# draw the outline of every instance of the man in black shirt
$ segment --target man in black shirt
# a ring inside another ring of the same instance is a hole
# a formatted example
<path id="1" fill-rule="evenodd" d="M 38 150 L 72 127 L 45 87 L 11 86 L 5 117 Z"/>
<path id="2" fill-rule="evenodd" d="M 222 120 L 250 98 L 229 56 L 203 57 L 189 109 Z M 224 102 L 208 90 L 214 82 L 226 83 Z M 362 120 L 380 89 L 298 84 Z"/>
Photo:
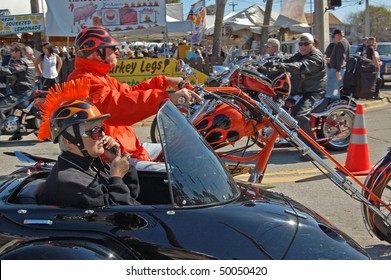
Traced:
<path id="1" fill-rule="evenodd" d="M 326 97 L 337 101 L 340 97 L 340 90 L 339 90 L 342 85 L 343 77 L 345 73 L 346 68 L 346 64 L 349 58 L 350 54 L 350 45 L 348 41 L 345 37 L 344 32 L 338 29 L 337 29 L 331 34 L 335 37 L 336 43 L 332 52 L 330 56 L 329 62 L 330 66 L 327 77 L 327 82 Z"/>

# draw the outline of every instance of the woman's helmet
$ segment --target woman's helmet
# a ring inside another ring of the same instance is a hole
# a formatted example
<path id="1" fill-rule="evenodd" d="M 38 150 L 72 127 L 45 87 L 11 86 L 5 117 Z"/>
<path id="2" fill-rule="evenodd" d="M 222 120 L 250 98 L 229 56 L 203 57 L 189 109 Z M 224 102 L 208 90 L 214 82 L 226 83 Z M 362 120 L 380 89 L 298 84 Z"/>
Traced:
<path id="1" fill-rule="evenodd" d="M 77 36 L 75 40 L 75 47 L 77 51 L 77 56 L 84 58 L 86 57 L 98 49 L 108 47 L 120 45 L 120 43 L 111 36 L 107 29 L 97 26 L 99 27 L 90 27 L 82 30 Z"/>
<path id="2" fill-rule="evenodd" d="M 90 102 L 85 99 L 75 99 L 64 103 L 54 112 L 50 118 L 50 130 L 53 142 L 56 143 L 58 142 L 58 137 L 69 127 L 75 124 L 85 123 L 84 122 L 97 120 L 105 118 L 111 115 L 109 114 L 101 114 L 97 107 Z"/>

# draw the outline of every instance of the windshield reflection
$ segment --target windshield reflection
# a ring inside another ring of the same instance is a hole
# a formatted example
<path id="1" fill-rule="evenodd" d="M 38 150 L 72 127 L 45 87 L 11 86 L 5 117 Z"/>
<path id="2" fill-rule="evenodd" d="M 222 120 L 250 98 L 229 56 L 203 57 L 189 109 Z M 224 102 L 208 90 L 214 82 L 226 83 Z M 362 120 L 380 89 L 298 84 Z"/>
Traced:
<path id="1" fill-rule="evenodd" d="M 239 191 L 234 181 L 214 152 L 204 140 L 185 118 L 181 114 L 171 102 L 167 102 L 158 113 L 158 122 L 160 137 L 162 143 L 166 161 L 169 181 L 172 193 L 173 200 L 173 204 L 182 207 L 221 203 L 231 200 L 239 195 Z"/>

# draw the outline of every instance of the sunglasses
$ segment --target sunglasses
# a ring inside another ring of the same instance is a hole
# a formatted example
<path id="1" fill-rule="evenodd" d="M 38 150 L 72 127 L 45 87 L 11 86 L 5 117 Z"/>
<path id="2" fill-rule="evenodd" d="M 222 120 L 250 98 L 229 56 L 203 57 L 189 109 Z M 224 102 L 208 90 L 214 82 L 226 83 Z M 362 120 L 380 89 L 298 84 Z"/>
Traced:
<path id="1" fill-rule="evenodd" d="M 105 129 L 103 126 L 98 126 L 100 127 L 94 127 L 90 130 L 84 132 L 83 136 L 92 138 L 94 140 L 98 140 L 102 139 L 104 135 Z"/>
<path id="2" fill-rule="evenodd" d="M 312 43 L 306 42 L 299 42 L 298 45 L 301 46 L 307 46 L 311 44 Z"/>
<path id="3" fill-rule="evenodd" d="M 117 50 L 116 47 L 117 46 L 110 46 L 105 48 L 110 49 L 114 52 Z"/>
<path id="4" fill-rule="evenodd" d="M 15 52 L 16 51 L 13 47 L 12 49 L 11 47 L 10 52 Z"/>
<path id="5" fill-rule="evenodd" d="M 273 46 L 265 45 L 266 48 L 273 48 Z"/>

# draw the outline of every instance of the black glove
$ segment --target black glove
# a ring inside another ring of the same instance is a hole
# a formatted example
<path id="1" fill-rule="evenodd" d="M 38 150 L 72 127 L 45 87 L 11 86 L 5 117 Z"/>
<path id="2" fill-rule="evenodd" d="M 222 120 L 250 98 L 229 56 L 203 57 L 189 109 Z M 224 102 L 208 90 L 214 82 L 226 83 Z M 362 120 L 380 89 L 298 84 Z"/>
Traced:
<path id="1" fill-rule="evenodd" d="M 283 63 L 275 62 L 273 65 L 274 68 L 278 70 L 283 71 L 285 70 L 285 67 Z"/>
<path id="2" fill-rule="evenodd" d="M 265 62 L 262 66 L 266 68 L 272 68 L 274 64 L 274 62 L 272 61 L 269 61 Z"/>

